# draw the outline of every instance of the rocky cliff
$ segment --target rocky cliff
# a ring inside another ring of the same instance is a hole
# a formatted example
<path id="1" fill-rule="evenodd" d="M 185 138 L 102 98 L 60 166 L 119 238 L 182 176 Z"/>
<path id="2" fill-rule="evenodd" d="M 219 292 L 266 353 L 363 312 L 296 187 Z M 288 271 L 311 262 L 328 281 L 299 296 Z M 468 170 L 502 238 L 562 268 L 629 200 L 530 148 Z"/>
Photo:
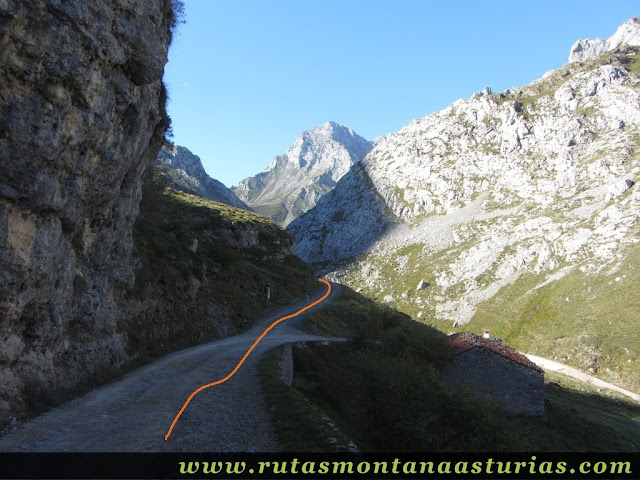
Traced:
<path id="1" fill-rule="evenodd" d="M 633 292 L 640 287 L 640 246 L 638 239 L 640 196 L 637 184 L 640 167 L 640 49 L 623 44 L 597 57 L 572 63 L 527 86 L 493 94 L 488 88 L 439 112 L 415 121 L 382 141 L 311 210 L 289 225 L 288 230 L 298 237 L 297 253 L 347 284 L 445 330 L 460 328 L 480 330 L 489 327 L 519 349 L 552 357 L 639 389 L 638 351 L 640 336 L 632 327 L 638 307 Z M 623 30 L 638 23 L 633 19 Z"/>
<path id="2" fill-rule="evenodd" d="M 164 109 L 165 95 L 162 79 L 174 18 L 171 0 L 77 2 L 4 0 L 0 2 L 0 241 L 0 419 L 5 419 L 25 409 L 25 400 L 55 387 L 72 388 L 95 375 L 101 369 L 119 365 L 126 357 L 126 339 L 120 327 L 120 297 L 135 284 L 132 231 L 141 198 L 141 173 L 159 151 L 168 122 Z"/>
<path id="3" fill-rule="evenodd" d="M 247 178 L 233 188 L 234 193 L 244 202 L 256 211 L 272 218 L 275 222 L 284 227 L 301 214 L 312 208 L 323 195 L 331 190 L 350 167 L 361 160 L 372 149 L 372 143 L 357 135 L 353 130 L 333 122 L 328 122 L 303 133 L 297 137 L 294 143 L 285 154 L 274 158 L 268 168 L 254 177 Z"/>
<path id="4" fill-rule="evenodd" d="M 205 171 L 199 157 L 195 155 L 188 149 L 182 146 L 164 146 L 159 153 L 154 168 L 154 175 L 157 180 L 163 179 L 166 184 L 176 189 L 215 201 L 223 203 L 239 208 L 249 209 L 249 207 L 237 198 L 235 194 L 222 183 L 210 177 Z"/>

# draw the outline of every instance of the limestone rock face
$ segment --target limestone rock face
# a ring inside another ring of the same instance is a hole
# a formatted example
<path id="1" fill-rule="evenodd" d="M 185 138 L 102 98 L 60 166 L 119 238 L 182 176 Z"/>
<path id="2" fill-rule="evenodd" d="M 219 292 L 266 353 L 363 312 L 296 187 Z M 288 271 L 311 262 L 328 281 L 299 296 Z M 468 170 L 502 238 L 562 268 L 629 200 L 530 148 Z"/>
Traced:
<path id="1" fill-rule="evenodd" d="M 640 19 L 634 18 L 629 20 L 619 27 L 615 33 L 610 38 L 606 40 L 602 38 L 577 40 L 571 48 L 568 62 L 575 62 L 584 61 L 608 51 L 613 50 L 623 45 L 632 46 L 640 46 Z"/>
<path id="2" fill-rule="evenodd" d="M 297 236 L 296 254 L 313 263 L 325 276 L 446 331 L 458 328 L 478 331 L 490 327 L 525 351 L 572 365 L 632 390 L 640 389 L 640 372 L 635 331 L 637 312 L 630 307 L 640 284 L 639 210 L 640 206 L 640 47 L 622 44 L 596 57 L 567 65 L 526 86 L 499 93 L 487 89 L 410 124 L 382 140 L 316 206 L 290 224 L 288 230 Z M 623 27 L 635 28 L 636 20 Z"/>
<path id="3" fill-rule="evenodd" d="M 22 408 L 22 393 L 27 389 L 45 389 L 52 384 L 71 386 L 124 359 L 124 341 L 118 329 L 118 297 L 134 284 L 132 227 L 138 212 L 141 190 L 141 173 L 158 152 L 167 126 L 164 104 L 166 97 L 161 81 L 171 35 L 172 7 L 170 0 L 116 0 L 84 2 L 1 0 L 0 5 L 0 347 L 0 400 L 5 400 L 15 412 Z"/>
<path id="4" fill-rule="evenodd" d="M 316 207 L 294 221 L 287 227 L 287 231 L 295 236 L 298 241 L 295 251 L 302 258 L 311 263 L 323 264 L 330 263 L 334 265 L 365 252 L 373 245 L 376 240 L 395 220 L 385 214 L 386 205 L 383 198 L 371 186 L 371 182 L 365 170 L 360 164 L 356 164 L 339 182 L 340 190 L 329 192 L 320 199 Z"/>
<path id="5" fill-rule="evenodd" d="M 155 176 L 163 178 L 170 187 L 205 198 L 230 205 L 239 208 L 250 209 L 245 203 L 239 200 L 235 194 L 222 183 L 212 178 L 206 173 L 199 157 L 183 146 L 163 147 L 158 155 L 155 167 Z"/>
<path id="6" fill-rule="evenodd" d="M 323 195 L 333 189 L 339 179 L 346 174 L 350 167 L 361 160 L 372 149 L 372 143 L 356 134 L 353 130 L 333 122 L 327 122 L 300 135 L 284 155 L 276 157 L 265 171 L 253 177 L 247 178 L 233 188 L 234 193 L 244 202 L 256 211 L 271 218 L 280 225 L 285 227 L 296 218 L 313 207 Z"/>
<path id="7" fill-rule="evenodd" d="M 595 39 L 585 39 L 576 41 L 572 46 L 569 57 L 569 62 L 583 61 L 601 54 L 607 50 L 607 41 L 602 38 L 597 38 Z"/>
<path id="8" fill-rule="evenodd" d="M 580 64 L 572 63 L 527 86 L 500 93 L 484 92 L 415 121 L 384 139 L 309 211 L 290 224 L 287 230 L 297 236 L 296 253 L 336 279 L 384 301 L 391 301 L 409 314 L 431 307 L 433 319 L 461 326 L 472 319 L 477 306 L 526 273 L 560 278 L 572 269 L 593 275 L 615 267 L 625 249 L 637 243 L 640 159 L 640 78 L 634 72 L 640 60 L 640 48 L 624 46 Z M 421 289 L 423 279 L 430 287 Z"/>

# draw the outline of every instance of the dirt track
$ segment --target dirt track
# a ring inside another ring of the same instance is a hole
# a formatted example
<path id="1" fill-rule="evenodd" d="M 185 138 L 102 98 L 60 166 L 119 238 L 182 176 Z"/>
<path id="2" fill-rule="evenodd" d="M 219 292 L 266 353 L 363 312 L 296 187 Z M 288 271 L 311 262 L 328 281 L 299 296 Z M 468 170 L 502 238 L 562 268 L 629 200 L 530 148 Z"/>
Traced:
<path id="1" fill-rule="evenodd" d="M 636 393 L 628 391 L 610 383 L 601 380 L 582 371 L 558 362 L 529 354 L 523 353 L 527 358 L 540 367 L 545 370 L 553 371 L 576 379 L 594 386 L 611 390 L 631 398 L 636 401 L 640 402 L 640 396 Z"/>
<path id="2" fill-rule="evenodd" d="M 204 384 L 223 378 L 231 371 L 257 337 L 274 321 L 303 307 L 304 302 L 288 306 L 270 314 L 247 332 L 168 355 L 132 372 L 125 377 L 32 420 L 0 439 L 0 451 L 35 451 L 58 452 L 79 451 L 134 452 L 177 451 L 278 451 L 280 447 L 269 419 L 268 408 L 260 389 L 257 368 L 261 354 L 272 348 L 290 342 L 340 340 L 306 334 L 294 327 L 300 318 L 288 320 L 277 326 L 263 339 L 236 374 L 225 383 L 204 390 L 193 399 L 177 423 L 169 439 L 165 441 L 164 437 L 176 414 L 192 391 Z M 321 308 L 341 293 L 341 286 L 333 283 L 331 296 L 313 310 Z M 314 301 L 325 293 L 324 289 L 309 300 Z"/>

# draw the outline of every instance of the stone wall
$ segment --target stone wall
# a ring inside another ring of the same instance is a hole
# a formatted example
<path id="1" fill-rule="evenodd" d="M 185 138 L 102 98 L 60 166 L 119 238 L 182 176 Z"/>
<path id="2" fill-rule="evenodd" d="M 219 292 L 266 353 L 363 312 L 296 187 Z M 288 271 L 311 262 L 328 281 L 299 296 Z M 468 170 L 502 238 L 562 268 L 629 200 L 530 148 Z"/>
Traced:
<path id="1" fill-rule="evenodd" d="M 279 363 L 280 372 L 280 376 L 283 382 L 286 386 L 291 387 L 293 383 L 294 368 L 293 361 L 293 355 L 292 348 L 291 344 L 286 344 L 283 348 L 283 352 L 282 357 Z"/>
<path id="2" fill-rule="evenodd" d="M 495 402 L 502 406 L 506 412 L 521 415 L 537 417 L 544 417 L 544 376 L 543 372 L 526 367 L 485 349 L 481 348 L 472 348 L 454 356 L 444 370 L 444 376 L 454 383 L 461 387 L 470 389 L 476 398 Z"/>
<path id="3" fill-rule="evenodd" d="M 54 386 L 70 388 L 124 360 L 124 340 L 118 331 L 119 297 L 134 284 L 132 227 L 138 212 L 141 193 L 141 174 L 159 150 L 168 123 L 164 107 L 166 97 L 162 77 L 170 40 L 173 17 L 171 0 L 38 1 L 0 0 L 0 423 L 26 408 L 24 397 L 43 395 Z"/>

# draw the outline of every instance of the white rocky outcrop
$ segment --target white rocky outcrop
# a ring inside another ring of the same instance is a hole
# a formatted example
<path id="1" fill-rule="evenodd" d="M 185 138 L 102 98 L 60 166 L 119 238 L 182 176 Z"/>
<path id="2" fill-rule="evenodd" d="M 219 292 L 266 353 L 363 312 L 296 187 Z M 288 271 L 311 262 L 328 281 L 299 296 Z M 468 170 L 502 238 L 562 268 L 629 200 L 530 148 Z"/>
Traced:
<path id="1" fill-rule="evenodd" d="M 353 130 L 334 122 L 327 122 L 298 136 L 293 144 L 284 155 L 275 157 L 269 166 L 261 174 L 245 179 L 233 188 L 233 192 L 244 202 L 256 211 L 270 217 L 277 223 L 285 227 L 298 216 L 314 207 L 322 196 L 333 189 L 337 182 L 348 172 L 352 165 L 360 161 L 372 148 L 372 143 L 356 134 Z"/>
<path id="2" fill-rule="evenodd" d="M 606 40 L 602 38 L 590 39 L 582 39 L 575 42 L 571 47 L 568 62 L 578 62 L 587 60 L 603 53 L 617 48 L 623 45 L 634 46 L 640 46 L 640 20 L 633 18 L 621 25 L 614 34 Z"/>

